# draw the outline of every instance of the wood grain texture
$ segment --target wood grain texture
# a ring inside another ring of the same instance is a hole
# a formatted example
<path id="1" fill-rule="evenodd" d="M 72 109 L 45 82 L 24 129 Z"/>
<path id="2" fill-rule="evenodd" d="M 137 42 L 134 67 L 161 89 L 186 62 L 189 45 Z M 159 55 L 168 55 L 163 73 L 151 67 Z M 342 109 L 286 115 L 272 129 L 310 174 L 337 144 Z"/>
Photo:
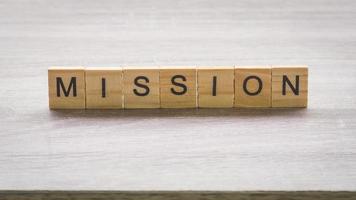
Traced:
<path id="1" fill-rule="evenodd" d="M 0 188 L 15 190 L 208 190 L 240 191 L 245 190 L 356 190 L 356 78 L 356 16 L 354 0 L 269 0 L 265 1 L 253 0 L 186 1 L 164 0 L 130 1 L 118 0 L 94 1 L 1 0 L 0 8 Z M 69 110 L 52 111 L 48 109 L 47 66 L 126 66 L 130 65 L 151 66 L 173 65 L 217 66 L 250 65 L 297 65 L 304 64 L 309 66 L 309 97 L 307 109 L 190 109 L 116 110 Z"/>
<path id="2" fill-rule="evenodd" d="M 91 67 L 85 67 L 85 78 L 86 86 L 85 84 L 86 94 L 86 109 L 119 109 L 123 108 L 122 103 L 123 96 L 123 92 L 122 67 L 110 67 L 112 68 L 98 67 L 95 68 Z M 104 78 L 104 83 L 102 82 Z"/>
<path id="3" fill-rule="evenodd" d="M 235 69 L 235 107 L 242 108 L 267 108 L 271 107 L 271 91 L 272 87 L 271 80 L 271 66 L 254 66 L 256 67 L 251 66 L 247 67 L 241 66 L 236 66 Z"/>
<path id="4" fill-rule="evenodd" d="M 203 108 L 232 108 L 234 100 L 234 67 L 232 66 L 228 67 L 224 66 L 209 67 L 197 66 L 198 100 L 198 107 Z M 213 82 L 215 77 L 215 83 Z"/>
<path id="5" fill-rule="evenodd" d="M 124 109 L 137 108 L 160 108 L 160 71 L 159 67 L 141 67 L 145 69 L 140 69 L 140 67 L 124 67 Z M 136 83 L 135 79 L 138 78 Z"/>

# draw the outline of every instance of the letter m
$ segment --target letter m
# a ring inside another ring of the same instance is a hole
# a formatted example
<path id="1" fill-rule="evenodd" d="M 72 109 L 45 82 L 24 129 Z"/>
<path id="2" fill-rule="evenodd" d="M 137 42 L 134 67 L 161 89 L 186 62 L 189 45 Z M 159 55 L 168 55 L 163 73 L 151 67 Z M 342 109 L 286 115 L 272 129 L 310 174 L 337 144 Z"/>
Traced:
<path id="1" fill-rule="evenodd" d="M 65 87 L 63 81 L 61 77 L 56 77 L 56 85 L 57 93 L 57 97 L 60 97 L 61 89 L 63 92 L 65 97 L 68 97 L 73 87 L 73 96 L 75 97 L 77 96 L 76 83 L 76 77 L 71 77 L 69 85 L 67 89 Z"/>

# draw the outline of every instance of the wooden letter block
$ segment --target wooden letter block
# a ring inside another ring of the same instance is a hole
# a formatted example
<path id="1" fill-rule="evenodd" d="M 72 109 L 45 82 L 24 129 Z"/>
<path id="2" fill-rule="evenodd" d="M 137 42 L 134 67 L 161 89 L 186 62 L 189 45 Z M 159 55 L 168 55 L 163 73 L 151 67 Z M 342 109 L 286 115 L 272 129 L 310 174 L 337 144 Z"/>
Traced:
<path id="1" fill-rule="evenodd" d="M 271 67 L 258 66 L 254 67 L 254 66 L 249 67 L 237 66 L 235 69 L 235 107 L 271 107 Z"/>
<path id="2" fill-rule="evenodd" d="M 85 74 L 84 67 L 50 67 L 48 70 L 48 76 L 49 98 L 49 105 L 50 109 L 85 109 Z"/>
<path id="3" fill-rule="evenodd" d="M 233 107 L 234 97 L 234 66 L 228 67 L 198 67 L 197 78 L 198 76 L 198 106 L 202 108 L 212 108 Z"/>
<path id="4" fill-rule="evenodd" d="M 307 107 L 308 97 L 308 70 L 307 66 L 294 67 L 292 66 L 282 66 L 284 67 L 272 66 L 272 107 Z"/>
<path id="5" fill-rule="evenodd" d="M 124 108 L 160 108 L 160 99 L 159 78 L 159 67 L 124 67 Z"/>
<path id="6" fill-rule="evenodd" d="M 196 67 L 161 67 L 160 72 L 160 78 L 161 108 L 194 108 L 197 106 L 196 103 L 197 92 L 196 83 Z"/>
<path id="7" fill-rule="evenodd" d="M 86 109 L 118 109 L 122 108 L 122 90 L 123 86 L 122 81 L 122 68 L 118 67 L 114 67 L 110 68 L 109 67 L 103 68 L 94 68 L 86 68 L 85 72 L 86 82 Z"/>

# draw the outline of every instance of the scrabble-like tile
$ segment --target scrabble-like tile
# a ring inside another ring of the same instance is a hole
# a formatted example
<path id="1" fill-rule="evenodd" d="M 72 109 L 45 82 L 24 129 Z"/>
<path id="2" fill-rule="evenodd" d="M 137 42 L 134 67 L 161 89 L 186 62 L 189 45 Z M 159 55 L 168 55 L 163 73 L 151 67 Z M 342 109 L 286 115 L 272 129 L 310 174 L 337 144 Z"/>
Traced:
<path id="1" fill-rule="evenodd" d="M 198 107 L 205 108 L 212 108 L 233 107 L 234 97 L 234 67 L 225 66 L 207 67 L 203 67 L 199 66 L 197 69 L 198 87 Z"/>
<path id="2" fill-rule="evenodd" d="M 86 89 L 86 109 L 118 109 L 122 108 L 122 90 L 123 86 L 122 79 L 122 68 L 118 67 L 107 67 L 103 68 L 95 67 L 96 68 L 91 67 L 85 69 Z"/>
<path id="3" fill-rule="evenodd" d="M 308 70 L 307 66 L 272 66 L 272 107 L 307 107 L 308 99 Z"/>
<path id="4" fill-rule="evenodd" d="M 124 108 L 160 108 L 160 99 L 159 78 L 159 67 L 124 67 Z"/>
<path id="5" fill-rule="evenodd" d="M 235 66 L 235 107 L 271 107 L 271 67 L 267 66 Z"/>
<path id="6" fill-rule="evenodd" d="M 50 67 L 48 70 L 48 78 L 49 100 L 49 105 L 50 109 L 85 109 L 85 74 L 84 67 Z"/>
<path id="7" fill-rule="evenodd" d="M 161 108 L 194 108 L 197 106 L 196 97 L 197 99 L 196 76 L 196 67 L 188 66 L 184 66 L 180 67 L 160 67 L 160 90 L 161 104 Z"/>

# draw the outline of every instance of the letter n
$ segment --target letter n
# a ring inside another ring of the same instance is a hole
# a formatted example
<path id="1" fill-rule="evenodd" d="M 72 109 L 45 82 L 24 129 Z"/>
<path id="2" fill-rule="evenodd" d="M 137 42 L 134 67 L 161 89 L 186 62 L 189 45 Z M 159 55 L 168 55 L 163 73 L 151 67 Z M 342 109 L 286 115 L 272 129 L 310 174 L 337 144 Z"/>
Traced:
<path id="1" fill-rule="evenodd" d="M 287 83 L 288 85 L 291 89 L 292 91 L 295 95 L 299 95 L 299 75 L 296 75 L 295 82 L 295 86 L 293 86 L 293 85 L 286 75 L 283 75 L 282 93 L 284 95 L 286 95 L 286 87 Z"/>

